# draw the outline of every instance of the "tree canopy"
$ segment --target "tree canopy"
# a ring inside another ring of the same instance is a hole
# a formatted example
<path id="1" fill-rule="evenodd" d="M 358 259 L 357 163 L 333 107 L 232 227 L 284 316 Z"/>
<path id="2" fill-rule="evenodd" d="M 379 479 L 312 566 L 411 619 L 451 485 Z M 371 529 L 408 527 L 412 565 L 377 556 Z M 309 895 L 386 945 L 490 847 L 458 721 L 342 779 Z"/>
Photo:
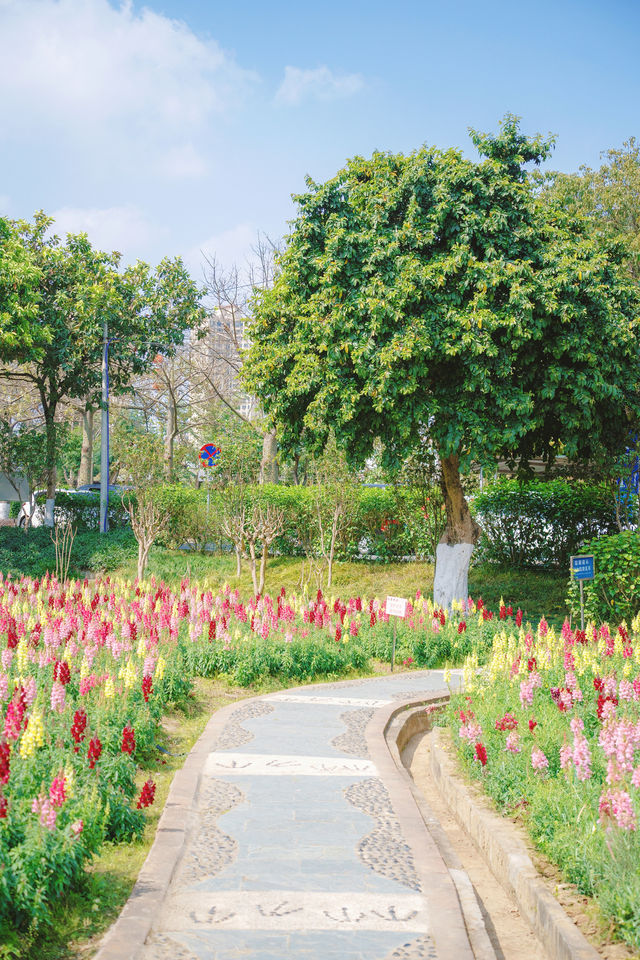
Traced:
<path id="1" fill-rule="evenodd" d="M 506 118 L 498 137 L 471 135 L 484 159 L 476 163 L 457 152 L 423 148 L 406 156 L 377 153 L 369 160 L 356 158 L 323 186 L 308 181 L 309 192 L 296 198 L 299 209 L 273 289 L 257 294 L 245 375 L 247 383 L 280 426 L 281 442 L 294 448 L 304 427 L 311 443 L 322 446 L 331 428 L 353 460 L 363 461 L 377 436 L 383 439 L 387 460 L 397 460 L 416 446 L 426 425 L 442 457 L 456 453 L 461 462 L 541 452 L 549 456 L 560 442 L 569 456 L 589 456 L 599 448 L 611 449 L 628 434 L 627 414 L 638 412 L 638 296 L 621 267 L 623 252 L 615 243 L 599 242 L 559 205 L 543 206 L 537 200 L 524 163 L 546 158 L 551 143 L 520 136 L 516 119 Z"/>

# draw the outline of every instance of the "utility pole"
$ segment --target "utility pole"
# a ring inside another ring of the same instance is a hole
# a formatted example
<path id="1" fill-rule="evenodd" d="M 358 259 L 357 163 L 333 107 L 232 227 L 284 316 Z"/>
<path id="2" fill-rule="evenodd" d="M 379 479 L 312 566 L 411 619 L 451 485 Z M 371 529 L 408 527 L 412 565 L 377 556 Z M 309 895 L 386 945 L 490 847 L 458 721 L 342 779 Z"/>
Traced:
<path id="1" fill-rule="evenodd" d="M 100 521 L 99 528 L 101 533 L 108 533 L 108 501 L 109 479 L 109 389 L 108 370 L 108 322 L 105 318 L 103 329 L 102 387 L 101 437 L 100 484 Z"/>

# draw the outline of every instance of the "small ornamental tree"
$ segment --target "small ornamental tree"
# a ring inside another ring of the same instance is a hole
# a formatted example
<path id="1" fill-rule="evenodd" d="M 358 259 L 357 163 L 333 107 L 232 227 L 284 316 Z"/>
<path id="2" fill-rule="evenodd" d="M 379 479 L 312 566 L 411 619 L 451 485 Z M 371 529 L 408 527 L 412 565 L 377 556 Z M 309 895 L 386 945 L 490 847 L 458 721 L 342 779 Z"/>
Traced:
<path id="1" fill-rule="evenodd" d="M 424 147 L 408 155 L 376 153 L 369 159 L 356 158 L 323 186 L 308 180 L 309 191 L 297 198 L 298 210 L 273 288 L 257 293 L 244 374 L 246 384 L 277 424 L 284 452 L 297 449 L 303 437 L 311 447 L 322 448 L 331 430 L 353 463 L 363 463 L 378 437 L 383 441 L 386 466 L 394 468 L 429 436 L 439 458 L 447 523 L 437 550 L 434 596 L 443 606 L 466 596 L 468 564 L 480 530 L 470 514 L 459 475 L 473 461 L 488 463 L 504 457 L 521 461 L 537 455 L 551 461 L 559 449 L 572 458 L 605 457 L 624 448 L 630 422 L 639 414 L 638 295 L 622 265 L 623 251 L 570 218 L 559 205 L 540 203 L 525 165 L 546 159 L 552 142 L 520 135 L 517 119 L 507 116 L 498 135 L 471 134 L 482 159 L 473 162 L 457 151 Z"/>

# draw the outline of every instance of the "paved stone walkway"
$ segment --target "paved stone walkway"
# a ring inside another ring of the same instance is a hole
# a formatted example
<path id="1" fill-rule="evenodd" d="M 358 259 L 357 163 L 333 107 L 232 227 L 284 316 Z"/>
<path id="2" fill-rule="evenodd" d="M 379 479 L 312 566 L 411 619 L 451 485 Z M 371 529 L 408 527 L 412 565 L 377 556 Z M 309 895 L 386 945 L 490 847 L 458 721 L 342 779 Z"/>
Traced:
<path id="1" fill-rule="evenodd" d="M 366 728 L 384 707 L 389 712 L 395 702 L 444 688 L 441 671 L 422 672 L 303 688 L 253 699 L 230 711 L 205 760 L 187 842 L 146 942 L 136 955 L 142 960 L 283 960 L 471 960 L 472 955 L 451 881 L 427 832 L 416 828 L 392 774 L 382 735 L 367 738 Z"/>

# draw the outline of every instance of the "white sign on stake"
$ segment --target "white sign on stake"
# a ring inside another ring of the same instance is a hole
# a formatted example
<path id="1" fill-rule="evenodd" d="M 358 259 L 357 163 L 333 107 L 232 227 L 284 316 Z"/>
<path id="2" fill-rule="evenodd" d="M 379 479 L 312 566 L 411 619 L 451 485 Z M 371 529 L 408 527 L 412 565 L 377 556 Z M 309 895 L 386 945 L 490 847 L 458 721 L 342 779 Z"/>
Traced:
<path id="1" fill-rule="evenodd" d="M 400 597 L 387 596 L 385 608 L 387 614 L 391 616 L 395 616 L 404 618 L 406 614 L 407 600 Z"/>

